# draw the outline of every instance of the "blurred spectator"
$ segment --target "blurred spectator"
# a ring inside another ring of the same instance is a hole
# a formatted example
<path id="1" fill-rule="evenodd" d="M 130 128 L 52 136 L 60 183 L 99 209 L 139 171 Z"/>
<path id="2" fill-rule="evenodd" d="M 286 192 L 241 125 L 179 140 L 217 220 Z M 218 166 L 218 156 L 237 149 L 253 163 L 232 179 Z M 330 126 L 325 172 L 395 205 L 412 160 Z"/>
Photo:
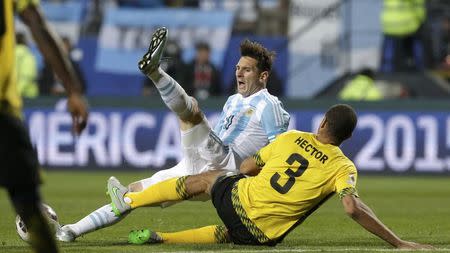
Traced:
<path id="1" fill-rule="evenodd" d="M 53 95 L 52 91 L 53 89 L 52 88 L 55 82 L 55 77 L 52 69 L 50 65 L 47 61 L 44 61 L 44 65 L 39 75 L 38 84 L 39 82 L 39 93 L 44 96 Z"/>
<path id="2" fill-rule="evenodd" d="M 16 62 L 17 84 L 20 95 L 23 97 L 31 98 L 38 97 L 39 93 L 37 82 L 37 66 L 35 57 L 28 46 L 25 35 L 22 33 L 16 33 L 16 43 L 15 54 Z"/>
<path id="3" fill-rule="evenodd" d="M 345 84 L 344 88 L 340 91 L 338 95 L 340 100 L 353 100 L 360 101 L 364 100 L 369 101 L 374 101 L 383 99 L 383 96 L 380 90 L 376 85 L 374 81 L 374 73 L 371 69 L 365 68 L 360 71 L 354 78 Z"/>
<path id="4" fill-rule="evenodd" d="M 187 70 L 188 76 L 186 83 L 192 85 L 191 91 L 185 87 L 186 93 L 191 94 L 198 99 L 205 99 L 211 96 L 221 96 L 221 78 L 220 73 L 212 63 L 210 60 L 210 49 L 209 44 L 202 42 L 196 44 L 196 54 L 194 60 L 187 66 L 188 72 Z"/>
<path id="5" fill-rule="evenodd" d="M 97 35 L 99 32 L 103 17 L 104 6 L 105 2 L 98 0 L 94 0 L 89 2 L 85 19 L 86 20 L 83 25 L 82 28 L 82 33 L 88 35 Z"/>
<path id="6" fill-rule="evenodd" d="M 44 62 L 44 66 L 40 74 L 39 83 L 39 89 L 41 95 L 60 95 L 65 93 L 65 89 L 60 80 L 56 76 L 53 70 L 50 65 L 46 62 Z M 82 57 L 82 53 L 79 49 L 74 49 L 70 40 L 68 37 L 63 37 L 62 40 L 63 44 L 63 48 L 68 55 L 74 69 L 75 73 L 78 77 L 80 81 L 82 94 L 86 94 L 86 84 L 85 80 L 84 75 L 80 67 L 79 62 Z"/>
<path id="7" fill-rule="evenodd" d="M 446 17 L 441 20 L 440 33 L 441 34 L 439 44 L 437 47 L 437 57 L 439 62 L 443 62 L 446 66 L 450 65 L 449 57 L 450 55 L 450 17 Z"/>
<path id="8" fill-rule="evenodd" d="M 427 10 L 426 31 L 426 36 L 424 37 L 425 51 L 425 56 L 429 58 L 429 62 L 435 73 L 441 75 L 444 79 L 450 80 L 450 2 L 447 0 L 427 0 L 426 3 Z"/>
<path id="9" fill-rule="evenodd" d="M 270 74 L 267 85 L 267 89 L 269 92 L 271 94 L 280 98 L 284 96 L 284 88 L 283 83 L 279 75 L 275 69 L 273 68 Z"/>
<path id="10" fill-rule="evenodd" d="M 217 9 L 217 8 L 231 11 L 235 13 L 235 18 L 233 30 L 233 33 L 254 33 L 256 29 L 258 18 L 259 11 L 258 10 L 258 0 L 244 0 L 246 1 L 238 0 L 225 0 L 221 1 L 215 0 L 201 0 L 199 7 L 205 10 Z"/>
<path id="11" fill-rule="evenodd" d="M 450 17 L 439 17 L 435 24 L 434 31 L 432 38 L 434 43 L 433 49 L 433 53 L 435 62 L 434 63 L 435 67 L 441 75 L 448 80 L 450 77 Z"/>
<path id="12" fill-rule="evenodd" d="M 91 0 L 86 3 L 86 13 L 85 20 L 82 26 L 82 34 L 87 35 L 92 35 L 97 36 L 100 30 L 102 23 L 105 10 L 111 7 L 115 7 L 119 4 L 114 0 Z"/>
<path id="13" fill-rule="evenodd" d="M 182 52 L 180 47 L 176 41 L 170 40 L 167 43 L 164 56 L 166 59 L 160 63 L 160 67 L 168 74 L 180 83 L 187 84 L 188 72 L 187 74 L 188 69 L 187 65 L 182 59 L 181 54 Z M 146 77 L 143 83 L 142 96 L 149 96 L 157 93 L 158 92 L 155 87 L 153 83 L 150 79 Z M 190 95 L 192 94 L 192 90 L 191 86 L 187 86 L 189 87 L 185 87 L 186 92 Z"/>
<path id="14" fill-rule="evenodd" d="M 381 21 L 384 38 L 381 57 L 380 72 L 389 73 L 397 71 L 420 70 L 424 69 L 424 54 L 423 43 L 421 38 L 421 34 L 426 16 L 425 0 L 383 0 L 383 9 L 381 13 Z"/>
<path id="15" fill-rule="evenodd" d="M 257 24 L 257 33 L 260 35 L 267 35 L 269 36 L 280 35 L 284 36 L 287 35 L 287 31 L 289 15 L 290 4 L 290 0 L 275 0 L 268 2 L 272 4 L 263 4 L 264 1 L 259 1 L 258 4 L 259 16 Z"/>
<path id="16" fill-rule="evenodd" d="M 199 6 L 199 0 L 164 0 L 166 6 L 169 7 L 191 7 L 198 8 Z"/>
<path id="17" fill-rule="evenodd" d="M 146 0 L 118 0 L 118 5 L 122 7 L 139 7 L 148 8 L 163 7 L 164 5 L 164 0 L 150 0 L 152 1 Z"/>
<path id="18" fill-rule="evenodd" d="M 200 0 L 199 3 L 200 8 L 207 10 L 220 8 L 231 11 L 235 13 L 235 19 L 233 29 L 233 33 L 248 33 L 264 35 L 287 35 L 287 25 L 289 16 L 290 0 L 247 0 L 243 1 L 237 0 L 226 0 L 222 1 L 214 0 Z"/>

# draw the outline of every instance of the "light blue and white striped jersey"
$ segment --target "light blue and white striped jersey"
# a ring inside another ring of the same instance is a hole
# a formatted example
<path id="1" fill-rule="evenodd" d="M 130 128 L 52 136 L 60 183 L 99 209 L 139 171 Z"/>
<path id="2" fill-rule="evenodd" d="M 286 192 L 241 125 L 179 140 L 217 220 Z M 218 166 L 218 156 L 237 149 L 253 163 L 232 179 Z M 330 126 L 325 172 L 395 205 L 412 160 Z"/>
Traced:
<path id="1" fill-rule="evenodd" d="M 286 131 L 289 124 L 290 115 L 284 109 L 282 104 L 278 98 L 268 93 L 267 89 L 264 89 L 248 97 L 243 97 L 240 93 L 230 96 L 224 106 L 220 119 L 214 129 L 214 131 L 224 144 L 228 146 L 243 159 L 255 154 L 258 150 L 274 140 L 277 135 Z"/>

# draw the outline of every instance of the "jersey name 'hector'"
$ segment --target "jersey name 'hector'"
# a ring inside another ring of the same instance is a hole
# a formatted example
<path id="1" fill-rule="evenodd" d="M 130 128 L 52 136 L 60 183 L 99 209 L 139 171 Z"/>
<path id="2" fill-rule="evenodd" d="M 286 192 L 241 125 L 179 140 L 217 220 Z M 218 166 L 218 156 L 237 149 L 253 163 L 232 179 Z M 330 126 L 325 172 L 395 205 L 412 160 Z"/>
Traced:
<path id="1" fill-rule="evenodd" d="M 303 149 L 307 152 L 310 153 L 311 156 L 317 159 L 324 164 L 328 160 L 328 156 L 321 151 L 319 150 L 311 144 L 309 144 L 309 142 L 301 137 L 299 137 L 294 141 L 299 147 Z"/>

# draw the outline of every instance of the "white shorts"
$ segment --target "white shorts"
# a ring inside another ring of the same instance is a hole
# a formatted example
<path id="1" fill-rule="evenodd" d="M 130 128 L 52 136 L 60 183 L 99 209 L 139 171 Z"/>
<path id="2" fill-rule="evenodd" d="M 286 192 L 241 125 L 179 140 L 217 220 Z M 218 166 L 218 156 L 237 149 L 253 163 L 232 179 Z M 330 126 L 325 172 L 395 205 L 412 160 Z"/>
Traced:
<path id="1" fill-rule="evenodd" d="M 198 174 L 207 171 L 217 169 L 223 169 L 235 172 L 239 169 L 238 165 L 241 161 L 239 157 L 228 147 L 224 145 L 220 139 L 212 130 L 205 119 L 203 122 L 187 131 L 181 131 L 181 140 L 184 157 L 177 165 L 169 169 L 159 171 L 149 178 L 145 179 L 139 181 L 144 189 L 154 184 L 170 178 Z"/>

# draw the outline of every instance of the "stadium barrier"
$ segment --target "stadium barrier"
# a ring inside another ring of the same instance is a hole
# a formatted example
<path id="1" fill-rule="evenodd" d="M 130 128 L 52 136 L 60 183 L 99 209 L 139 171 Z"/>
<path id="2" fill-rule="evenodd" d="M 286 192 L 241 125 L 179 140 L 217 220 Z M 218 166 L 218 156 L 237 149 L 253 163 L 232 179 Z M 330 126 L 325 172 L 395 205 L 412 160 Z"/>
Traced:
<path id="1" fill-rule="evenodd" d="M 51 169 L 78 169 L 83 170 L 130 169 L 141 170 L 150 169 L 157 170 L 169 167 L 181 159 L 180 142 L 177 118 L 165 108 L 159 97 L 125 99 L 117 97 L 114 98 L 90 98 L 91 111 L 88 129 L 79 137 L 73 137 L 70 131 L 71 117 L 65 110 L 65 99 L 43 98 L 25 101 L 25 119 L 29 126 L 33 142 L 37 148 L 40 161 L 43 167 Z M 357 127 L 351 139 L 342 145 L 343 152 L 353 160 L 360 171 L 364 173 L 383 173 L 402 174 L 406 173 L 437 174 L 450 174 L 450 101 L 440 100 L 407 100 L 364 103 L 351 103 L 357 111 L 359 118 Z M 339 101 L 321 100 L 290 100 L 283 103 L 292 116 L 290 127 L 306 131 L 315 131 L 326 109 Z M 226 98 L 200 101 L 212 125 L 217 121 Z"/>

